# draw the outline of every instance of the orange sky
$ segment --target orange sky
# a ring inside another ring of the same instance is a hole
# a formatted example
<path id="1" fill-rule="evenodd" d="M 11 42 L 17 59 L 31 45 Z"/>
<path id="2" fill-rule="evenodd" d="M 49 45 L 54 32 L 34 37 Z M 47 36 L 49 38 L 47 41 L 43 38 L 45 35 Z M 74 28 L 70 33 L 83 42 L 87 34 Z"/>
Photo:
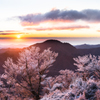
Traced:
<path id="1" fill-rule="evenodd" d="M 7 1 L 3 0 L 2 1 L 0 4 L 0 41 L 2 44 L 6 42 L 7 45 L 7 42 L 13 43 L 14 39 L 15 39 L 16 44 L 18 43 L 22 43 L 22 41 L 24 41 L 23 44 L 26 41 L 33 41 L 30 39 L 65 39 L 66 37 L 66 42 L 77 43 L 79 43 L 74 41 L 79 41 L 80 44 L 80 40 L 83 39 L 81 43 L 85 43 L 85 42 L 89 43 L 93 43 L 92 40 L 95 42 L 95 41 L 97 37 L 99 41 L 100 35 L 100 8 L 99 3 L 100 5 L 100 0 L 59 0 L 59 2 L 56 0 L 49 0 L 51 1 L 45 0 L 35 0 L 37 1 L 31 0 L 5 0 Z M 97 41 L 96 44 L 100 42 L 98 41 Z M 86 41 L 84 40 L 86 37 Z M 73 40 L 74 42 L 70 42 Z M 67 40 L 70 39 L 71 41 Z M 90 38 L 93 37 L 92 39 Z M 87 41 L 89 40 L 90 42 Z"/>

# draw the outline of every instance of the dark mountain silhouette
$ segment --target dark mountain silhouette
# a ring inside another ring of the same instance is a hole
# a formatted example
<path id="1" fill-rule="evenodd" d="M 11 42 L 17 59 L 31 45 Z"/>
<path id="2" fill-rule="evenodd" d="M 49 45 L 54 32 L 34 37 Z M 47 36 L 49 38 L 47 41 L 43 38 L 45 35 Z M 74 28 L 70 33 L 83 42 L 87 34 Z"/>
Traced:
<path id="1" fill-rule="evenodd" d="M 100 47 L 100 44 L 95 45 L 83 44 L 81 45 L 76 45 L 75 47 L 78 49 L 89 49 L 96 48 Z"/>
<path id="2" fill-rule="evenodd" d="M 52 75 L 57 74 L 55 75 L 59 74 L 59 70 L 64 69 L 68 68 L 67 69 L 75 70 L 76 68 L 77 67 L 73 66 L 74 61 L 73 58 L 75 54 L 76 52 L 77 54 L 77 52 L 76 48 L 71 45 L 68 43 L 61 43 L 60 41 L 56 40 L 48 40 L 42 43 L 35 44 L 34 46 L 42 48 L 40 49 L 42 50 L 46 49 L 50 47 L 51 47 L 51 50 L 57 52 L 58 54 L 58 56 L 55 63 L 54 63 L 52 67 L 50 67 L 50 70 L 49 75 Z"/>
<path id="3" fill-rule="evenodd" d="M 78 50 L 80 55 L 85 55 L 90 54 L 98 56 L 100 55 L 100 47 L 96 48 L 88 49 L 76 49 Z"/>
<path id="4" fill-rule="evenodd" d="M 73 65 L 74 61 L 73 58 L 75 57 L 84 55 L 88 54 L 97 55 L 95 56 L 100 55 L 100 48 L 86 49 L 77 49 L 73 46 L 68 43 L 63 43 L 57 40 L 48 40 L 42 43 L 38 43 L 30 46 L 29 48 L 32 46 L 40 47 L 41 51 L 41 52 L 45 49 L 49 48 L 50 47 L 52 51 L 53 51 L 58 53 L 58 56 L 55 63 L 54 63 L 52 67 L 50 67 L 48 75 L 53 75 L 51 76 L 57 75 L 59 74 L 59 70 L 66 69 L 75 70 L 76 68 L 77 67 Z M 5 51 L 5 52 L 0 53 L 0 73 L 3 73 L 3 69 L 2 66 L 4 63 L 4 61 L 8 58 L 6 57 L 10 57 L 14 59 L 15 62 L 17 58 L 20 51 L 22 51 L 22 49 L 8 49 L 6 50 Z"/>

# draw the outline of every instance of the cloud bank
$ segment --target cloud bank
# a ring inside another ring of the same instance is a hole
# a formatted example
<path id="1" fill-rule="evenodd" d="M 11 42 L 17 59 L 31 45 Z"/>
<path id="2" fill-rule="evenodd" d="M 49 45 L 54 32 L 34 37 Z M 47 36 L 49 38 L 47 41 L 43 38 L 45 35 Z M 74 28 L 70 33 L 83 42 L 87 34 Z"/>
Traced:
<path id="1" fill-rule="evenodd" d="M 63 10 L 55 9 L 53 10 L 43 14 L 30 14 L 23 16 L 19 16 L 17 17 L 21 20 L 21 24 L 24 26 L 29 26 L 39 24 L 43 22 L 50 21 L 54 22 L 55 21 L 68 21 L 73 22 L 79 20 L 90 22 L 96 23 L 94 22 L 100 23 L 100 10 L 87 9 L 85 10 L 80 11 L 74 10 Z"/>
<path id="2" fill-rule="evenodd" d="M 48 31 L 55 30 L 73 30 L 77 29 L 90 28 L 89 26 L 82 26 L 78 25 L 80 26 L 75 26 L 63 27 L 56 27 L 44 28 L 25 28 L 26 30 L 30 30 L 43 31 L 50 30 Z"/>

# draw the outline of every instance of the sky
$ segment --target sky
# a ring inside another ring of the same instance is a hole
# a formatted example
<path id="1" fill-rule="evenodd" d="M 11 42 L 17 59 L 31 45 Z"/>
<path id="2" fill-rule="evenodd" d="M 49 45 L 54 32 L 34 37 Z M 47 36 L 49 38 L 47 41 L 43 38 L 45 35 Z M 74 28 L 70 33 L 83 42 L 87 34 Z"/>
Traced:
<path id="1" fill-rule="evenodd" d="M 47 39 L 56 39 L 60 40 L 64 42 L 69 42 L 74 45 L 83 43 L 94 44 L 99 44 L 100 40 L 100 10 L 99 3 L 100 5 L 100 0 L 0 0 L 0 46 L 3 45 L 5 46 L 13 44 L 14 45 L 20 45 L 20 46 L 34 43 L 39 41 L 40 42 Z"/>

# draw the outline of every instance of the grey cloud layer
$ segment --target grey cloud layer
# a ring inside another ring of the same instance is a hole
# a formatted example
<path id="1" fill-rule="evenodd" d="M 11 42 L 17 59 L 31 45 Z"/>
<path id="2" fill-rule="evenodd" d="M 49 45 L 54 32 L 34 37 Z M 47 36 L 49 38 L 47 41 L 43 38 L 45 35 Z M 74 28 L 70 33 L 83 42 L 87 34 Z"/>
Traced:
<path id="1" fill-rule="evenodd" d="M 80 11 L 72 10 L 63 10 L 55 9 L 57 10 L 53 10 L 44 14 L 29 14 L 25 16 L 18 16 L 18 17 L 22 22 L 26 22 L 36 24 L 38 24 L 42 22 L 50 20 L 50 21 L 63 20 L 68 21 L 66 20 L 71 21 L 73 21 L 80 20 L 92 22 L 100 22 L 100 10 L 96 10 L 88 9 Z"/>

